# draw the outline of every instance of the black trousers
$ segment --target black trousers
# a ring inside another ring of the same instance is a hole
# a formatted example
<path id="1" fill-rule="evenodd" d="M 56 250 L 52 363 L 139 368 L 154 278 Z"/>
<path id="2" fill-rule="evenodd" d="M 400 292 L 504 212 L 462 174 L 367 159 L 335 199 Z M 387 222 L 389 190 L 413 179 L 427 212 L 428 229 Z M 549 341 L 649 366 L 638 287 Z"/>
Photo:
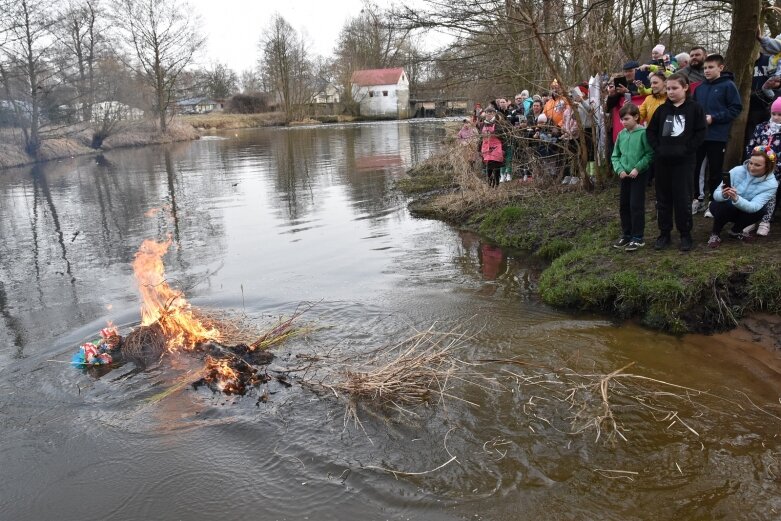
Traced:
<path id="1" fill-rule="evenodd" d="M 693 167 L 693 161 L 688 158 L 670 160 L 660 158 L 655 161 L 655 182 L 657 205 L 657 218 L 659 230 L 662 235 L 669 235 L 673 226 L 673 214 L 675 218 L 675 224 L 681 236 L 690 236 L 692 227 L 691 203 L 692 199 L 692 191 L 691 174 Z"/>
<path id="2" fill-rule="evenodd" d="M 647 172 L 642 172 L 634 179 L 627 177 L 620 180 L 620 188 L 619 209 L 623 238 L 641 239 L 644 237 L 645 217 L 645 192 Z"/>
<path id="3" fill-rule="evenodd" d="M 719 235 L 726 224 L 730 222 L 734 223 L 732 231 L 739 232 L 749 225 L 759 222 L 765 214 L 766 207 L 764 207 L 757 212 L 749 213 L 742 211 L 737 208 L 729 201 L 720 202 L 712 201 L 709 208 L 714 218 L 712 233 Z"/>
<path id="4" fill-rule="evenodd" d="M 485 165 L 487 178 L 490 186 L 498 186 L 500 181 L 500 177 L 501 169 L 505 164 L 502 162 L 493 161 L 489 161 L 485 163 Z"/>
<path id="5" fill-rule="evenodd" d="M 696 164 L 693 170 L 693 174 L 692 178 L 693 182 L 692 189 L 693 199 L 699 198 L 699 177 L 702 164 L 705 158 L 709 161 L 705 177 L 704 188 L 704 193 L 705 199 L 712 198 L 713 191 L 717 188 L 721 181 L 722 167 L 723 167 L 726 143 L 715 141 L 705 141 L 698 149 L 696 159 Z"/>

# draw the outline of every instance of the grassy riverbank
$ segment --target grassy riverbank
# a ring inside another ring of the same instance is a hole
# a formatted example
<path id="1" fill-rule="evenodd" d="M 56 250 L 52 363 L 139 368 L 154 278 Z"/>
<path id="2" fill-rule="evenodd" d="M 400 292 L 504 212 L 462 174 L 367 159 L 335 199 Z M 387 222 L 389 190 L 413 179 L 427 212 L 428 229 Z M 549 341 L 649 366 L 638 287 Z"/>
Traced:
<path id="1" fill-rule="evenodd" d="M 52 129 L 42 128 L 43 141 L 37 158 L 33 158 L 25 152 L 21 130 L 12 128 L 0 129 L 0 169 L 20 166 L 83 155 L 87 155 L 117 148 L 161 144 L 199 139 L 201 131 L 255 128 L 290 125 L 295 126 L 328 123 L 342 123 L 355 121 L 356 118 L 349 116 L 319 116 L 313 119 L 287 123 L 283 113 L 275 112 L 258 114 L 239 114 L 213 113 L 201 115 L 176 116 L 169 124 L 168 129 L 165 133 L 161 133 L 153 121 L 130 122 L 123 124 L 104 140 L 99 150 L 91 147 L 93 130 L 89 125 L 79 124 Z"/>
<path id="2" fill-rule="evenodd" d="M 540 295 L 543 301 L 556 307 L 593 311 L 623 319 L 633 318 L 652 328 L 676 333 L 721 331 L 733 327 L 744 314 L 757 311 L 781 314 L 781 225 L 775 223 L 769 237 L 747 244 L 725 238 L 722 247 L 716 250 L 707 249 L 706 243 L 712 221 L 695 215 L 695 248 L 689 253 L 678 252 L 675 235 L 673 248 L 659 252 L 653 250 L 653 241 L 658 233 L 654 213 L 653 190 L 649 190 L 646 208 L 646 247 L 631 254 L 610 247 L 619 235 L 617 182 L 590 194 L 577 187 L 543 186 L 539 184 L 505 183 L 497 189 L 490 189 L 474 174 L 465 173 L 466 160 L 453 160 L 454 154 L 451 150 L 447 155 L 431 159 L 411 171 L 409 177 L 400 183 L 401 189 L 415 198 L 409 207 L 414 214 L 442 219 L 475 231 L 501 246 L 529 251 L 552 262 L 540 280 Z"/>
<path id="3" fill-rule="evenodd" d="M 354 117 L 341 115 L 337 116 L 325 116 L 309 117 L 301 121 L 286 122 L 285 114 L 281 112 L 276 112 L 253 114 L 239 114 L 219 113 L 218 112 L 200 115 L 184 115 L 176 117 L 182 122 L 186 123 L 199 130 L 220 130 L 267 127 L 288 125 L 292 126 L 325 123 L 341 123 L 355 121 Z"/>
<path id="4" fill-rule="evenodd" d="M 117 148 L 140 146 L 194 140 L 200 137 L 193 127 L 174 120 L 165 133 L 161 133 L 152 121 L 130 122 L 120 126 L 104 140 L 100 149 L 90 147 L 93 130 L 87 125 L 76 125 L 58 129 L 55 134 L 44 129 L 44 137 L 37 159 L 25 153 L 21 133 L 18 129 L 0 129 L 0 169 L 77 156 L 93 154 Z"/>

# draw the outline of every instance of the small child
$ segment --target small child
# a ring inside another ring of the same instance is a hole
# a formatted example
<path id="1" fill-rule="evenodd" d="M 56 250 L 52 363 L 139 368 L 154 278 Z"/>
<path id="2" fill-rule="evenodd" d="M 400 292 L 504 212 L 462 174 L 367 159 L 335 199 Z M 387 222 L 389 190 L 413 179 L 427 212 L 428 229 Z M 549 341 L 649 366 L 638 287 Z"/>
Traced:
<path id="1" fill-rule="evenodd" d="M 646 129 L 639 124 L 640 118 L 639 107 L 629 102 L 620 109 L 619 114 L 624 129 L 619 133 L 611 158 L 614 171 L 620 177 L 620 200 L 619 209 L 622 231 L 622 237 L 612 246 L 627 251 L 634 251 L 644 246 L 645 206 L 645 191 L 647 171 L 653 158 L 653 151 L 646 138 Z"/>
<path id="2" fill-rule="evenodd" d="M 497 117 L 497 112 L 495 108 L 489 105 L 485 110 L 486 118 L 481 127 L 480 132 L 481 136 L 478 148 L 485 168 L 485 171 L 489 184 L 494 187 L 499 186 L 500 176 L 500 170 L 504 166 L 506 145 L 504 137 L 505 133 L 501 121 Z"/>
<path id="3" fill-rule="evenodd" d="M 781 98 L 777 98 L 771 105 L 771 119 L 756 126 L 752 136 L 749 140 L 746 150 L 746 159 L 750 158 L 753 148 L 760 146 L 766 146 L 771 148 L 775 152 L 777 156 L 781 155 Z M 760 221 L 757 228 L 757 235 L 762 236 L 768 236 L 770 229 L 770 223 L 775 210 L 778 194 L 773 194 L 766 207 L 764 215 Z M 774 169 L 774 177 L 781 183 L 781 164 L 777 163 Z"/>

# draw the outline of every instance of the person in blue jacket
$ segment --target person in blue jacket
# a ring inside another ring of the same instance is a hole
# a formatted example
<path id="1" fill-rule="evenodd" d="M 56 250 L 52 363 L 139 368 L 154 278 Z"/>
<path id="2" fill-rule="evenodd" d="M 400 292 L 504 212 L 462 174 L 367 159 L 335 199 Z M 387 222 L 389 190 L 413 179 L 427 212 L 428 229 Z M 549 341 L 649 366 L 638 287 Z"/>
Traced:
<path id="1" fill-rule="evenodd" d="M 705 194 L 712 193 L 720 182 L 726 146 L 732 123 L 742 111 L 741 97 L 729 73 L 723 73 L 724 59 L 721 55 L 711 54 L 705 58 L 703 69 L 706 80 L 697 87 L 693 94 L 694 100 L 702 106 L 706 115 L 707 130 L 705 140 L 698 150 L 693 175 L 693 195 L 698 197 L 692 203 L 692 214 L 706 209 Z M 699 182 L 701 165 L 707 157 L 708 167 L 702 190 Z M 712 217 L 706 212 L 705 217 Z"/>
<path id="2" fill-rule="evenodd" d="M 713 227 L 708 243 L 709 248 L 718 248 L 721 244 L 720 232 L 729 221 L 734 225 L 729 236 L 749 242 L 754 237 L 743 229 L 756 223 L 765 215 L 765 207 L 775 193 L 779 183 L 773 174 L 777 160 L 776 153 L 768 146 L 759 146 L 754 148 L 749 159 L 743 164 L 732 169 L 729 173 L 729 187 L 723 181 L 713 193 L 713 200 L 709 207 L 714 219 Z"/>

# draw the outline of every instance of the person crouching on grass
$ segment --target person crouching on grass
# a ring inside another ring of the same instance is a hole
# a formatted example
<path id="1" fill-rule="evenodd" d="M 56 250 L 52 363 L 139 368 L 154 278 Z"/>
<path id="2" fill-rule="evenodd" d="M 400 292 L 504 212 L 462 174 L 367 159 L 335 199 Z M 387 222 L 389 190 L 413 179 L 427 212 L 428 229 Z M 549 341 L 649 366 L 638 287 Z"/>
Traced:
<path id="1" fill-rule="evenodd" d="M 756 126 L 752 135 L 748 142 L 746 150 L 746 158 L 750 157 L 751 153 L 756 146 L 769 146 L 777 155 L 781 154 L 781 98 L 777 98 L 771 105 L 771 115 L 770 120 L 760 123 Z M 781 194 L 778 190 L 767 204 L 765 214 L 759 223 L 756 232 L 760 236 L 768 236 L 770 229 L 770 224 L 773 217 L 777 202 Z M 781 166 L 777 161 L 774 176 L 781 187 Z"/>
<path id="2" fill-rule="evenodd" d="M 680 251 L 689 251 L 692 247 L 691 231 L 692 227 L 691 201 L 692 188 L 691 175 L 696 157 L 697 150 L 704 140 L 707 126 L 703 107 L 688 98 L 689 83 L 687 77 L 680 73 L 675 73 L 666 79 L 667 101 L 656 110 L 647 127 L 646 136 L 655 154 L 655 180 L 657 204 L 657 218 L 660 234 L 655 243 L 655 249 L 660 250 L 669 246 L 674 214 L 676 226 L 680 234 Z"/>
<path id="3" fill-rule="evenodd" d="M 619 209 L 622 231 L 622 237 L 612 246 L 627 251 L 634 251 L 645 245 L 644 238 L 645 214 L 645 189 L 647 172 L 653 157 L 653 152 L 646 137 L 646 129 L 639 124 L 640 116 L 639 108 L 635 104 L 627 103 L 620 109 L 619 114 L 624 129 L 618 134 L 618 138 L 611 157 L 613 168 L 620 178 L 620 200 Z"/>
<path id="4" fill-rule="evenodd" d="M 769 146 L 760 146 L 754 148 L 747 162 L 729 171 L 729 185 L 725 185 L 726 177 L 713 193 L 713 199 L 709 208 L 714 217 L 712 232 L 708 242 L 709 248 L 718 248 L 721 244 L 720 231 L 729 222 L 734 223 L 729 235 L 740 240 L 749 241 L 753 239 L 752 235 L 742 230 L 747 227 L 760 221 L 765 214 L 766 206 L 778 188 L 778 182 L 773 174 L 777 160 L 776 154 Z"/>

